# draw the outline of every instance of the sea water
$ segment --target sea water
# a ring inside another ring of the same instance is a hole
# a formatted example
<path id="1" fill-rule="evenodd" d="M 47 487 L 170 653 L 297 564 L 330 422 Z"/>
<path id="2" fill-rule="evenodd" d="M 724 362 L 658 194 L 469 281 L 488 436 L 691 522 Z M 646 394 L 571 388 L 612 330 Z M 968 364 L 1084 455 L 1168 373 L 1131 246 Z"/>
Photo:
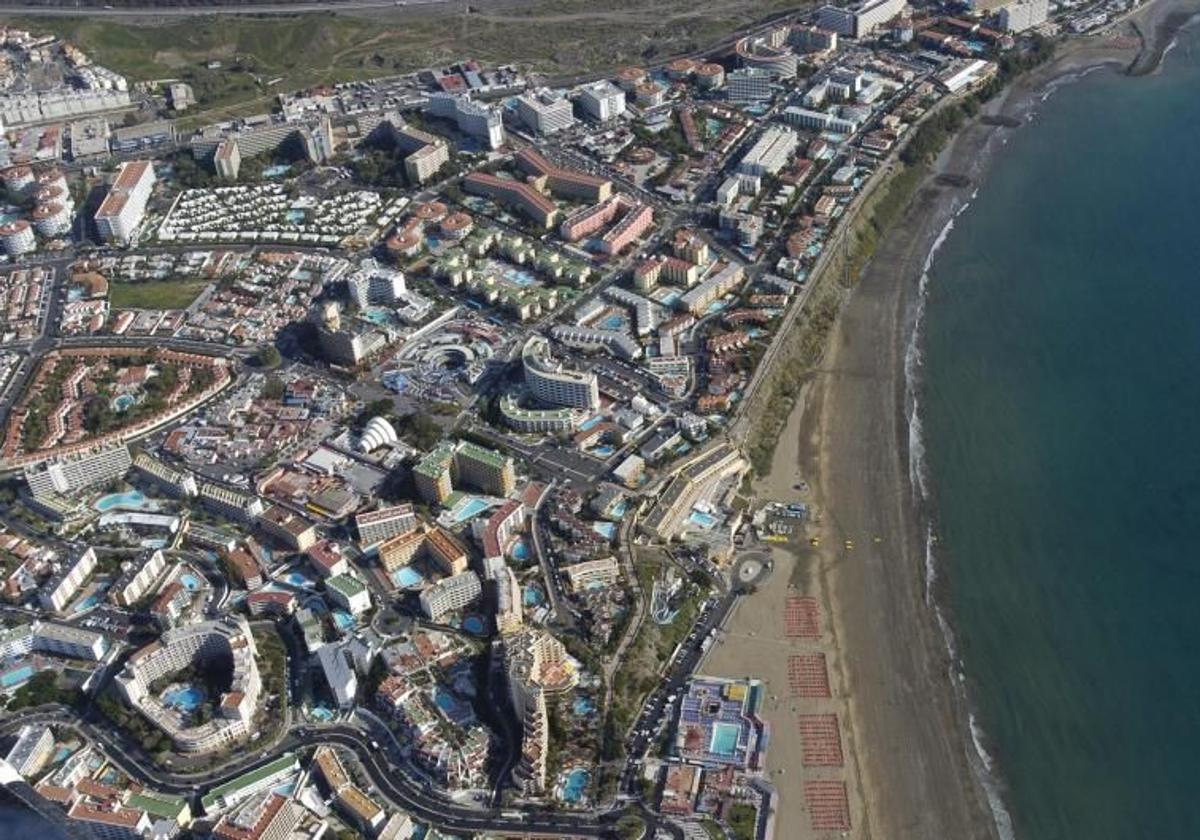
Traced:
<path id="1" fill-rule="evenodd" d="M 934 517 L 930 574 L 950 618 L 975 712 L 977 745 L 992 764 L 1016 836 L 1022 840 L 1182 840 L 1200 837 L 1200 666 L 1200 174 L 1200 36 L 1184 32 L 1161 73 L 1138 79 L 1100 71 L 1058 88 L 1027 125 L 1011 133 L 967 211 L 958 216 L 928 269 L 920 332 L 919 431 Z"/>

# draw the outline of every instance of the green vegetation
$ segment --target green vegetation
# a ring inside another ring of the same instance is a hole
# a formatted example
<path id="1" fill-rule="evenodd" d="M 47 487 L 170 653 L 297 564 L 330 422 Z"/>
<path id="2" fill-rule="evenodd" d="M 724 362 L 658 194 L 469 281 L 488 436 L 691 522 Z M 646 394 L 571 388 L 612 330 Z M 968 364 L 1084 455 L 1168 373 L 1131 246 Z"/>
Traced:
<path id="1" fill-rule="evenodd" d="M 266 369 L 272 369 L 278 367 L 282 361 L 282 357 L 280 352 L 273 344 L 268 344 L 259 348 L 255 356 L 255 360 L 259 367 Z"/>
<path id="2" fill-rule="evenodd" d="M 754 840 L 756 833 L 757 810 L 753 805 L 745 803 L 735 803 L 730 809 L 727 821 L 730 829 L 731 835 L 734 840 Z"/>
<path id="3" fill-rule="evenodd" d="M 109 302 L 112 309 L 154 309 L 158 310 L 183 309 L 189 306 L 206 286 L 208 281 L 200 279 L 190 279 L 177 278 L 166 280 L 154 280 L 136 283 L 124 282 L 115 282 L 110 285 Z"/>
<path id="4" fill-rule="evenodd" d="M 632 814 L 627 814 L 618 820 L 615 827 L 618 836 L 624 840 L 639 840 L 645 833 L 646 828 L 645 824 L 641 818 Z"/>
<path id="5" fill-rule="evenodd" d="M 616 0 L 599 6 L 588 0 L 538 0 L 515 7 L 475 8 L 443 3 L 430 8 L 376 9 L 358 16 L 354 12 L 258 16 L 211 15 L 125 23 L 96 17 L 13 20 L 34 31 L 52 31 L 76 44 L 100 63 L 139 81 L 175 78 L 191 84 L 197 98 L 197 110 L 186 114 L 183 122 L 196 124 L 236 114 L 270 110 L 277 92 L 414 70 L 470 56 L 488 65 L 513 63 L 547 73 L 576 74 L 656 61 L 709 46 L 733 31 L 794 5 L 786 0 L 731 0 L 718 4 L 697 4 L 684 0 Z"/>
<path id="6" fill-rule="evenodd" d="M 14 712 L 22 709 L 55 703 L 73 705 L 81 698 L 77 691 L 65 689 L 58 686 L 58 672 L 54 670 L 45 670 L 34 675 L 27 683 L 16 690 L 3 708 L 9 712 Z"/>
<path id="7" fill-rule="evenodd" d="M 769 472 L 776 447 L 801 389 L 824 354 L 827 337 L 833 326 L 847 290 L 855 283 L 874 252 L 884 232 L 898 221 L 929 170 L 922 164 L 900 168 L 866 200 L 856 216 L 842 222 L 853 226 L 845 232 L 852 244 L 847 252 L 834 251 L 819 275 L 811 277 L 809 281 L 816 284 L 809 302 L 787 335 L 780 337 L 782 344 L 772 370 L 761 384 L 755 396 L 746 448 L 755 472 L 761 476 Z"/>
<path id="8" fill-rule="evenodd" d="M 710 818 L 704 817 L 701 823 L 701 827 L 705 830 L 711 840 L 725 840 L 726 836 L 722 828 Z"/>
<path id="9" fill-rule="evenodd" d="M 679 598 L 677 613 L 669 625 L 659 625 L 647 614 L 613 678 L 613 704 L 609 714 L 619 740 L 634 720 L 642 700 L 657 684 L 659 670 L 672 654 L 676 646 L 685 639 L 695 621 L 700 604 L 709 591 L 686 579 Z M 640 550 L 635 569 L 643 595 L 647 602 L 647 609 L 655 578 L 671 563 L 658 549 Z"/>

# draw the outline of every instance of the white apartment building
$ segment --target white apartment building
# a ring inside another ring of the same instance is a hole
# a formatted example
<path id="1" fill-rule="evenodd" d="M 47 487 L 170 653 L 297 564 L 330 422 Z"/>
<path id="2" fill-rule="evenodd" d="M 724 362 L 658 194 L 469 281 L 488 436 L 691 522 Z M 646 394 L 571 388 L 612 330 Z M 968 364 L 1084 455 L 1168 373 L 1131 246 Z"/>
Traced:
<path id="1" fill-rule="evenodd" d="M 143 452 L 138 454 L 132 465 L 135 474 L 145 479 L 167 494 L 177 498 L 196 496 L 199 488 L 195 478 L 191 473 L 173 468 L 154 457 Z"/>
<path id="2" fill-rule="evenodd" d="M 999 19 L 1001 27 L 1007 32 L 1018 33 L 1040 25 L 1046 21 L 1048 16 L 1048 0 L 1018 0 L 1002 7 L 999 12 Z"/>
<path id="3" fill-rule="evenodd" d="M 244 493 L 211 483 L 202 483 L 199 489 L 199 497 L 202 504 L 211 511 L 232 521 L 249 524 L 264 511 L 264 504 L 258 496 Z"/>
<path id="4" fill-rule="evenodd" d="M 166 557 L 160 549 L 148 552 L 123 573 L 111 587 L 109 593 L 110 599 L 118 605 L 128 607 L 138 602 L 148 593 L 166 568 Z"/>
<path id="5" fill-rule="evenodd" d="M 413 531 L 417 525 L 417 518 L 411 504 L 401 504 L 356 515 L 355 520 L 360 546 L 371 546 L 395 536 Z"/>
<path id="6" fill-rule="evenodd" d="M 426 110 L 433 115 L 446 119 L 454 120 L 459 130 L 466 134 L 482 139 L 490 149 L 496 149 L 503 145 L 505 138 L 501 114 L 498 109 L 484 104 L 475 102 L 466 97 L 445 93 L 433 93 L 428 99 Z"/>
<path id="7" fill-rule="evenodd" d="M 326 580 L 326 593 L 333 602 L 353 615 L 358 615 L 371 608 L 371 601 L 368 587 L 349 573 L 332 576 Z"/>
<path id="8" fill-rule="evenodd" d="M 226 618 L 167 630 L 160 638 L 133 654 L 116 678 L 116 684 L 128 702 L 151 722 L 171 737 L 178 750 L 188 753 L 202 753 L 226 748 L 249 737 L 262 690 L 262 683 L 256 660 L 257 650 L 248 624 L 242 618 Z M 233 666 L 229 690 L 220 696 L 217 714 L 210 720 L 198 724 L 151 692 L 150 687 L 163 678 L 188 667 L 211 659 L 232 660 Z"/>
<path id="9" fill-rule="evenodd" d="M 570 127 L 575 123 L 572 104 L 566 97 L 548 90 L 539 90 L 517 98 L 517 112 L 523 123 L 539 135 L 549 135 Z"/>
<path id="10" fill-rule="evenodd" d="M 345 278 L 353 301 L 362 309 L 374 305 L 391 305 L 404 296 L 407 290 L 405 276 L 402 272 L 387 268 L 371 258 L 362 262 L 358 269 Z"/>
<path id="11" fill-rule="evenodd" d="M 53 755 L 55 740 L 49 727 L 29 724 L 21 727 L 17 740 L 4 759 L 23 777 L 27 779 L 37 774 Z"/>
<path id="12" fill-rule="evenodd" d="M 95 451 L 26 467 L 24 471 L 24 477 L 33 498 L 44 498 L 54 494 L 63 495 L 78 492 L 123 476 L 128 470 L 132 462 L 128 448 L 123 444 L 112 448 Z"/>
<path id="13" fill-rule="evenodd" d="M 772 98 L 772 74 L 768 71 L 756 68 L 743 68 L 729 73 L 726 77 L 726 95 L 729 100 L 735 102 L 751 102 L 766 101 Z"/>
<path id="14" fill-rule="evenodd" d="M 152 191 L 155 179 L 152 162 L 147 160 L 124 162 L 108 194 L 94 215 L 99 235 L 110 244 L 127 245 L 136 229 L 144 218 L 146 205 Z"/>
<path id="15" fill-rule="evenodd" d="M 592 586 L 607 586 L 613 584 L 617 580 L 619 572 L 619 565 L 613 556 L 600 559 L 582 562 L 566 566 L 561 569 L 568 581 L 570 587 L 573 592 L 581 592 Z"/>
<path id="16" fill-rule="evenodd" d="M 738 166 L 738 172 L 745 175 L 760 176 L 777 174 L 788 162 L 798 146 L 799 140 L 796 133 L 786 128 L 772 126 L 767 128 L 751 148 L 743 157 Z"/>
<path id="17" fill-rule="evenodd" d="M 349 709 L 355 704 L 357 690 L 357 676 L 349 661 L 348 655 L 341 647 L 334 645 L 326 645 L 319 650 L 317 654 L 325 678 L 340 709 Z"/>
<path id="18" fill-rule="evenodd" d="M 32 634 L 32 650 L 73 659 L 92 661 L 100 661 L 110 649 L 111 645 L 108 637 L 96 632 L 72 625 L 46 621 L 39 621 L 34 624 Z"/>
<path id="19" fill-rule="evenodd" d="M 41 606 L 45 609 L 60 612 L 69 604 L 96 567 L 97 559 L 94 549 L 89 546 L 84 549 L 76 552 L 64 562 L 60 570 L 48 581 L 43 585 L 40 595 Z"/>
<path id="20" fill-rule="evenodd" d="M 428 618 L 436 621 L 451 612 L 461 609 L 479 598 L 482 592 L 481 582 L 475 571 L 467 571 L 460 574 L 445 578 L 424 590 L 419 597 L 422 610 Z"/>
<path id="21" fill-rule="evenodd" d="M 542 336 L 533 336 L 527 340 L 522 352 L 522 359 L 525 382 L 534 398 L 550 405 L 593 410 L 600 408 L 598 379 L 593 371 L 579 372 L 567 369 L 551 356 L 548 341 Z"/>
<path id="22" fill-rule="evenodd" d="M 585 86 L 580 91 L 579 101 L 584 111 L 593 119 L 602 122 L 617 118 L 626 112 L 626 101 L 625 92 L 605 79 Z"/>

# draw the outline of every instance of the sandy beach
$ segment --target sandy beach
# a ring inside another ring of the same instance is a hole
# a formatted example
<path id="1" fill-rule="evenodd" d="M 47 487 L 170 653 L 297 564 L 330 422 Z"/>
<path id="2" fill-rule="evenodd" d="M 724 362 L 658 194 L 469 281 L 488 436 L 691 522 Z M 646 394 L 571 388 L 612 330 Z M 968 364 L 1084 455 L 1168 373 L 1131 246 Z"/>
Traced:
<path id="1" fill-rule="evenodd" d="M 713 651 L 704 670 L 717 674 L 760 676 L 768 681 L 770 702 L 764 712 L 772 727 L 768 770 L 782 797 L 779 824 L 786 838 L 843 836 L 838 832 L 816 831 L 805 803 L 805 782 L 832 777 L 846 783 L 851 828 L 846 836 L 882 838 L 991 838 L 1011 836 L 1003 803 L 1002 773 L 974 744 L 965 679 L 948 650 L 938 591 L 926 568 L 928 516 L 910 478 L 910 433 L 906 362 L 918 313 L 921 277 L 934 242 L 980 184 L 1005 135 L 1020 129 L 1037 107 L 1050 107 L 1045 92 L 1089 68 L 1111 65 L 1111 72 L 1152 72 L 1179 27 L 1200 9 L 1200 2 L 1160 0 L 1143 7 L 1106 32 L 1066 43 L 1052 62 L 1020 78 L 959 133 L 940 157 L 899 222 L 884 238 L 840 314 L 821 365 L 807 383 L 776 450 L 773 471 L 755 484 L 759 499 L 801 499 L 812 503 L 819 548 L 775 552 L 776 572 L 730 619 L 727 637 Z M 822 713 L 837 714 L 845 759 L 842 768 L 804 767 L 798 717 Z M 829 699 L 798 696 L 789 684 L 789 664 L 797 655 L 824 654 L 831 690 Z M 820 637 L 801 640 L 788 635 L 784 612 L 796 597 L 813 597 L 820 606 Z M 946 186 L 946 174 L 968 177 L 966 186 Z M 793 489 L 801 478 L 812 485 L 807 495 Z"/>

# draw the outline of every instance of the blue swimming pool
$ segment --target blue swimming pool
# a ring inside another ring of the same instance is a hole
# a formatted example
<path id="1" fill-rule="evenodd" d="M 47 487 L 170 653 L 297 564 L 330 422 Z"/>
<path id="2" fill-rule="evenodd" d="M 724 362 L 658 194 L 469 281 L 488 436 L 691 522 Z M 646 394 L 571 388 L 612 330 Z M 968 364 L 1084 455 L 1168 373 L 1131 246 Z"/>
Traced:
<path id="1" fill-rule="evenodd" d="M 33 676 L 34 670 L 32 666 L 23 666 L 0 675 L 0 687 L 7 689 L 24 684 Z"/>
<path id="2" fill-rule="evenodd" d="M 189 573 L 184 573 L 180 575 L 179 582 L 184 588 L 190 591 L 197 591 L 202 585 L 200 580 L 196 575 Z"/>
<path id="3" fill-rule="evenodd" d="M 577 804 L 582 802 L 591 780 L 591 775 L 589 771 L 583 768 L 574 768 L 566 774 L 562 787 L 561 798 L 568 803 Z"/>
<path id="4" fill-rule="evenodd" d="M 514 559 L 520 561 L 528 559 L 531 555 L 531 549 L 527 541 L 523 539 L 519 539 L 512 545 L 511 554 Z"/>
<path id="5" fill-rule="evenodd" d="M 610 510 L 610 514 L 618 519 L 622 518 L 628 510 L 628 499 L 622 498 L 612 506 Z"/>
<path id="6" fill-rule="evenodd" d="M 332 616 L 336 626 L 340 630 L 345 630 L 353 628 L 357 623 L 354 617 L 349 613 L 342 610 L 333 610 Z"/>
<path id="7" fill-rule="evenodd" d="M 544 594 L 540 588 L 536 586 L 526 586 L 523 593 L 523 602 L 525 606 L 534 607 L 539 606 L 544 603 L 545 599 Z"/>
<path id="8" fill-rule="evenodd" d="M 74 609 L 74 613 L 80 613 L 92 609 L 100 603 L 101 599 L 99 594 L 93 592 L 77 604 Z"/>
<path id="9" fill-rule="evenodd" d="M 457 508 L 455 515 L 455 521 L 459 523 L 464 522 L 475 517 L 487 510 L 491 506 L 486 500 L 475 497 L 474 496 Z"/>
<path id="10" fill-rule="evenodd" d="M 293 209 L 286 212 L 286 221 L 290 224 L 295 225 L 299 225 L 304 223 L 306 216 L 305 212 L 302 210 Z"/>
<path id="11" fill-rule="evenodd" d="M 481 617 L 472 615 L 465 618 L 462 625 L 465 631 L 474 635 L 482 635 L 485 630 L 485 626 Z"/>
<path id="12" fill-rule="evenodd" d="M 523 288 L 531 286 L 536 282 L 536 278 L 531 272 L 520 269 L 510 267 L 503 270 L 501 273 L 502 278 L 507 282 L 513 285 Z"/>
<path id="13" fill-rule="evenodd" d="M 266 167 L 262 171 L 263 177 L 270 178 L 275 178 L 287 174 L 293 167 L 289 164 L 278 164 Z"/>
<path id="14" fill-rule="evenodd" d="M 615 523 L 609 522 L 595 522 L 592 526 L 594 531 L 607 539 L 611 540 L 615 538 L 617 531 L 617 527 Z"/>
<path id="15" fill-rule="evenodd" d="M 297 570 L 293 570 L 285 575 L 284 580 L 291 585 L 299 587 L 313 587 L 313 581 L 301 571 Z"/>
<path id="16" fill-rule="evenodd" d="M 204 691 L 196 686 L 181 686 L 166 691 L 163 696 L 163 702 L 166 706 L 175 708 L 186 713 L 194 712 L 200 706 L 204 699 Z"/>
<path id="17" fill-rule="evenodd" d="M 119 413 L 123 413 L 135 404 L 137 400 L 132 394 L 121 394 L 114 398 L 111 404 L 114 411 Z"/>
<path id="18" fill-rule="evenodd" d="M 693 510 L 689 516 L 689 521 L 707 530 L 714 528 L 719 523 L 717 517 L 707 513 Z"/>
<path id="19" fill-rule="evenodd" d="M 598 456 L 603 457 L 611 456 L 615 451 L 614 446 L 603 444 L 593 448 L 593 453 Z"/>
<path id="20" fill-rule="evenodd" d="M 728 723 L 715 723 L 713 727 L 709 751 L 715 755 L 726 757 L 732 756 L 736 753 L 740 731 L 740 725 Z"/>
<path id="21" fill-rule="evenodd" d="M 98 499 L 94 507 L 101 512 L 106 512 L 115 508 L 126 509 L 141 509 L 148 506 L 148 499 L 139 491 L 134 490 L 130 492 L 110 494 Z"/>
<path id="22" fill-rule="evenodd" d="M 414 588 L 421 585 L 424 581 L 424 577 L 412 567 L 407 566 L 402 567 L 392 574 L 392 579 L 395 585 L 401 588 Z"/>
<path id="23" fill-rule="evenodd" d="M 322 722 L 328 722 L 334 718 L 334 713 L 329 709 L 322 706 L 315 706 L 311 712 L 311 716 L 315 719 Z"/>
<path id="24" fill-rule="evenodd" d="M 604 419 L 602 415 L 596 415 L 589 418 L 580 424 L 581 431 L 589 431 L 602 421 Z"/>
<path id="25" fill-rule="evenodd" d="M 584 716 L 593 713 L 596 709 L 595 703 L 589 697 L 580 696 L 574 700 L 572 708 L 574 713 L 578 716 Z"/>

